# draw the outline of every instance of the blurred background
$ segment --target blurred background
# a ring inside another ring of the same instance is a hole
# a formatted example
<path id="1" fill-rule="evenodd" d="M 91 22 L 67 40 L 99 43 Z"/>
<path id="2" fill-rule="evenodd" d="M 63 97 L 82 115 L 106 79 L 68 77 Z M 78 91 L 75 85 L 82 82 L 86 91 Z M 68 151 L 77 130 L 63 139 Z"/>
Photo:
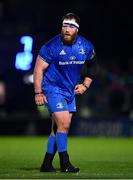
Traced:
<path id="1" fill-rule="evenodd" d="M 98 61 L 98 67 L 97 78 L 92 84 L 88 92 L 83 95 L 77 97 L 77 114 L 74 115 L 70 132 L 71 135 L 87 136 L 133 136 L 133 48 L 133 20 L 132 1 L 107 1 L 103 0 L 99 1 L 93 0 L 84 1 L 80 0 L 63 1 L 55 0 L 37 0 L 32 1 L 30 0 L 0 0 L 0 135 L 47 135 L 50 131 L 51 124 L 47 110 L 45 107 L 37 107 L 34 101 L 33 78 L 33 71 L 37 54 L 42 45 L 51 38 L 59 33 L 60 33 L 61 25 L 60 21 L 64 14 L 71 12 L 77 13 L 81 19 L 80 31 L 79 33 L 88 39 L 94 44 Z"/>

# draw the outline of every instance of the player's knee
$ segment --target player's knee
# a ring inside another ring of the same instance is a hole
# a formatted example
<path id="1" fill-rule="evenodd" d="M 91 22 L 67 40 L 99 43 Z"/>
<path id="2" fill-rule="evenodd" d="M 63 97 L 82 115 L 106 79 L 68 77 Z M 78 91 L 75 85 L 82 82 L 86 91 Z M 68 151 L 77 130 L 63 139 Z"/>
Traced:
<path id="1" fill-rule="evenodd" d="M 63 127 L 67 132 L 69 130 L 70 124 L 69 122 L 65 123 L 64 123 Z"/>
<path id="2" fill-rule="evenodd" d="M 58 129 L 59 131 L 64 132 L 68 132 L 70 126 L 70 122 L 62 122 Z"/>

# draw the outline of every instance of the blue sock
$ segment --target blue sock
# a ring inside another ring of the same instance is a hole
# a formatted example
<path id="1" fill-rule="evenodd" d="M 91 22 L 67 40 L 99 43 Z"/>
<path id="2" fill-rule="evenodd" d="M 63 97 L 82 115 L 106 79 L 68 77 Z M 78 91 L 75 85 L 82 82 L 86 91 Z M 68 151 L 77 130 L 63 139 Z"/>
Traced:
<path id="1" fill-rule="evenodd" d="M 47 145 L 47 153 L 54 154 L 56 152 L 55 147 L 56 143 L 56 139 L 55 136 L 54 136 L 51 134 L 50 134 Z"/>
<path id="2" fill-rule="evenodd" d="M 56 134 L 56 138 L 57 148 L 58 152 L 62 152 L 67 151 L 67 133 L 57 132 Z"/>

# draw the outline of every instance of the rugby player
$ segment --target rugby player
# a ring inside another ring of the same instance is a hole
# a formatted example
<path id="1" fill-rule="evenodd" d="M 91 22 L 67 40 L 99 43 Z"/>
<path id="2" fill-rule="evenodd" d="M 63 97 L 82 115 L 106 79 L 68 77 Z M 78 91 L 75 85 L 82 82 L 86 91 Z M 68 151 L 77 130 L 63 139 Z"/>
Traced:
<path id="1" fill-rule="evenodd" d="M 78 34 L 80 22 L 80 18 L 76 14 L 72 13 L 67 13 L 62 19 L 62 24 L 61 33 L 56 36 L 44 44 L 41 48 L 38 54 L 34 70 L 34 81 L 35 101 L 37 105 L 46 105 L 48 109 L 51 116 L 52 122 L 52 130 L 48 140 L 47 146 L 47 150 L 42 164 L 40 170 L 42 172 L 54 172 L 55 170 L 52 164 L 53 158 L 57 150 L 59 154 L 61 172 L 70 172 L 75 173 L 79 172 L 79 168 L 73 166 L 70 160 L 67 147 L 68 132 L 71 124 L 72 114 L 76 111 L 75 94 L 79 95 L 84 93 L 90 86 L 95 76 L 96 72 L 96 61 L 94 47 L 92 43 L 88 40 Z M 81 70 L 83 66 L 87 66 L 87 72 L 85 75 L 83 82 L 80 82 Z M 56 133 L 53 129 L 54 123 L 58 127 Z"/>

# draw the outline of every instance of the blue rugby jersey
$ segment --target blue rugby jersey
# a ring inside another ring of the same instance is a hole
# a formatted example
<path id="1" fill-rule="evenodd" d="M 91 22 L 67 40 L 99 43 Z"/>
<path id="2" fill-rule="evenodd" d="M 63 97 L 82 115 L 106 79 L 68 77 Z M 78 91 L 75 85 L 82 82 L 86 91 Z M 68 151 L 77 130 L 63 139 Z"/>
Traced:
<path id="1" fill-rule="evenodd" d="M 86 61 L 90 61 L 93 53 L 94 48 L 90 41 L 87 40 L 81 36 L 78 35 L 75 42 L 71 45 L 67 45 L 62 42 L 62 38 L 60 34 L 59 34 L 42 46 L 39 52 L 39 56 L 41 56 L 45 62 L 49 64 L 48 68 L 45 70 L 42 84 L 42 88 L 44 91 L 44 93 L 48 95 L 48 94 L 52 95 L 56 94 L 65 96 L 67 100 L 72 100 L 75 94 L 74 91 L 75 86 L 79 83 L 80 79 L 80 73 L 81 69 L 85 62 Z"/>

